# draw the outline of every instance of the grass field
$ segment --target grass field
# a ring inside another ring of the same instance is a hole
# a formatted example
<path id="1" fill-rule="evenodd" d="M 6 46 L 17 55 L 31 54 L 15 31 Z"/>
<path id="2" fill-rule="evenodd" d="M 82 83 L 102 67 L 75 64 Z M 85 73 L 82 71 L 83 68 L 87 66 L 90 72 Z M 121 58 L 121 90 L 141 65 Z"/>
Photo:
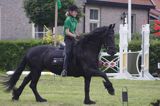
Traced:
<path id="1" fill-rule="evenodd" d="M 51 76 L 42 76 L 38 84 L 38 89 L 41 95 L 49 101 L 45 103 L 39 103 L 35 102 L 35 99 L 33 94 L 30 88 L 27 86 L 21 96 L 19 101 L 15 101 L 15 102 L 11 101 L 11 93 L 7 93 L 3 92 L 3 88 L 1 86 L 0 89 L 0 106 L 84 106 L 83 102 L 84 96 L 84 81 L 82 77 L 80 78 L 75 78 L 71 77 L 67 78 L 63 78 L 56 76 L 57 77 Z M 111 81 L 116 91 L 116 95 L 114 96 L 110 96 L 104 88 L 102 81 L 102 79 L 97 77 L 92 79 L 90 93 L 91 99 L 96 101 L 96 105 L 92 105 L 95 106 L 122 106 L 121 99 L 121 97 L 122 87 L 126 86 L 128 89 L 129 102 L 129 106 L 150 106 L 150 103 L 155 101 L 160 98 L 160 81 L 145 81 L 125 80 L 118 80 L 112 79 Z M 23 78 L 24 77 L 21 77 L 20 81 L 18 83 L 19 85 Z"/>

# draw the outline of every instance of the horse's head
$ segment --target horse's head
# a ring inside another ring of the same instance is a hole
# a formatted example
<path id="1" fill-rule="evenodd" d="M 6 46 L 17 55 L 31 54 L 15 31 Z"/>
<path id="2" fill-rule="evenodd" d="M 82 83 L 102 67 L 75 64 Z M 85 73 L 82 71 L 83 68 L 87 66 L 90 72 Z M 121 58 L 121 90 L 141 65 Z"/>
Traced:
<path id="1" fill-rule="evenodd" d="M 108 26 L 105 34 L 104 43 L 106 50 L 107 48 L 107 53 L 111 55 L 112 57 L 116 52 L 115 44 L 114 37 L 115 39 L 114 34 L 114 30 L 115 24 L 111 24 L 110 26 L 109 24 L 109 28 Z"/>

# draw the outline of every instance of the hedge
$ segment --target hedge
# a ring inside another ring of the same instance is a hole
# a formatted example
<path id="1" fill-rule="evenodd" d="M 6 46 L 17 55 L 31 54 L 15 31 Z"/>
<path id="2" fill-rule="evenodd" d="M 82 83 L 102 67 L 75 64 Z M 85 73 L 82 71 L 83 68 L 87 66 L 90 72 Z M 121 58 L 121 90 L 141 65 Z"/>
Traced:
<path id="1" fill-rule="evenodd" d="M 160 62 L 160 40 L 152 40 L 150 41 L 149 56 L 149 69 L 150 73 L 152 73 L 158 70 L 158 68 L 157 63 Z M 129 45 L 129 50 L 134 51 L 140 51 L 141 49 L 141 41 L 132 41 Z"/>
<path id="2" fill-rule="evenodd" d="M 0 70 L 5 70 L 3 71 L 10 70 L 14 70 L 18 64 L 19 64 L 20 60 L 28 48 L 38 45 L 43 45 L 43 44 L 41 40 L 26 40 L 24 41 L 0 41 Z M 157 70 L 157 63 L 160 62 L 160 40 L 151 40 L 150 51 L 150 72 L 152 73 Z M 139 51 L 141 47 L 141 42 L 138 40 L 133 40 L 129 45 L 129 50 L 134 51 Z M 116 41 L 116 44 L 117 52 L 119 48 L 118 41 Z"/>
<path id="3" fill-rule="evenodd" d="M 158 69 L 157 63 L 160 62 L 160 40 L 153 40 L 155 41 L 151 41 L 150 50 L 150 58 L 149 56 L 150 62 L 150 66 L 149 64 L 151 72 L 157 71 Z"/>
<path id="4" fill-rule="evenodd" d="M 19 41 L 0 41 L 0 70 L 4 70 L 2 71 L 9 70 L 14 70 L 19 63 L 22 57 L 25 53 L 27 49 L 34 46 L 43 44 L 41 40 L 29 40 L 21 41 L 17 40 Z"/>

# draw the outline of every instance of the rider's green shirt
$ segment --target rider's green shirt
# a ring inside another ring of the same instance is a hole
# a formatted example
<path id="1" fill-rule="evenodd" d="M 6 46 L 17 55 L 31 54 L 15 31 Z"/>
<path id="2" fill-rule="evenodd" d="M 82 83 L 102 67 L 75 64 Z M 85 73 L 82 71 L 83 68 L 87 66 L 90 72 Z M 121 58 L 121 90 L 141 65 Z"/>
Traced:
<path id="1" fill-rule="evenodd" d="M 69 29 L 70 32 L 74 34 L 75 34 L 76 29 L 78 22 L 76 18 L 71 16 L 67 16 L 67 17 L 64 23 L 64 34 L 66 37 L 66 34 L 65 30 L 68 29 Z"/>

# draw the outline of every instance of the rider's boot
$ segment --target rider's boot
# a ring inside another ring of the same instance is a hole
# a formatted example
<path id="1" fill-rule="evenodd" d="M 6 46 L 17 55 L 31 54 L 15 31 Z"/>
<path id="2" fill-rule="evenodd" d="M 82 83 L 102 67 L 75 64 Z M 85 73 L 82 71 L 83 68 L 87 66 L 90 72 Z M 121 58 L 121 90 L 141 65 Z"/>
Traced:
<path id="1" fill-rule="evenodd" d="M 62 72 L 61 71 L 61 76 L 64 77 L 68 76 L 67 75 L 67 72 L 64 68 Z"/>

